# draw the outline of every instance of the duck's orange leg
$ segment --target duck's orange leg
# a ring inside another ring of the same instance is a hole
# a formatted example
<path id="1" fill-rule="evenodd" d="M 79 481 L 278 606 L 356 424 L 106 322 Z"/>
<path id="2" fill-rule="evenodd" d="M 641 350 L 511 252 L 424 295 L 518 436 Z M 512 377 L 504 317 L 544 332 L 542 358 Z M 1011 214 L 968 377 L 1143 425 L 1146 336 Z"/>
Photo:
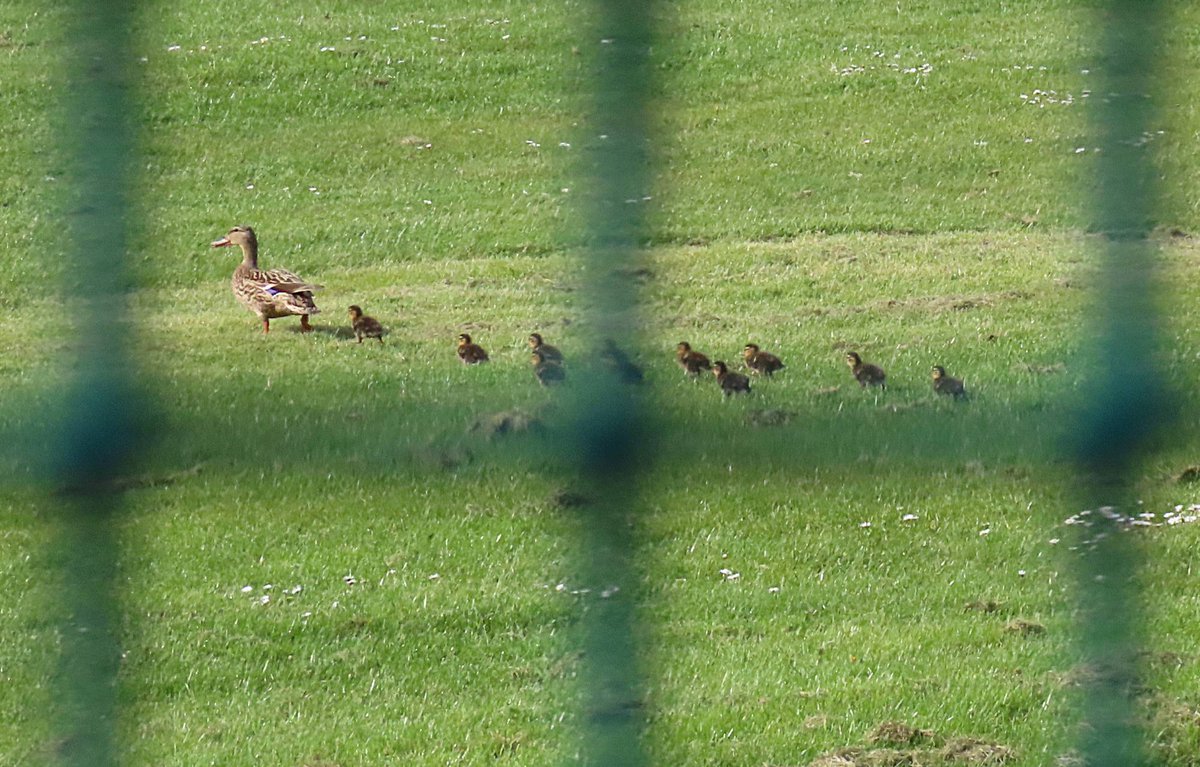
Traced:
<path id="1" fill-rule="evenodd" d="M 301 332 L 304 333 L 312 332 L 313 328 L 309 323 L 308 315 L 301 315 Z"/>
<path id="2" fill-rule="evenodd" d="M 263 333 L 265 334 L 269 333 L 269 319 L 264 318 L 262 321 L 263 329 Z"/>

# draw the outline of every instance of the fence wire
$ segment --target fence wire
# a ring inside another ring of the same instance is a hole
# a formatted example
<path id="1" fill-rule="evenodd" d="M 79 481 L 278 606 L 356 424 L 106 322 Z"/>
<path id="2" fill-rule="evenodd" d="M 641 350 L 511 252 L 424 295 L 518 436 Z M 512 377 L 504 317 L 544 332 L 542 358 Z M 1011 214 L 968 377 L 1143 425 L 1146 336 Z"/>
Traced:
<path id="1" fill-rule="evenodd" d="M 583 571 L 595 598 L 584 613 L 585 764 L 634 767 L 646 761 L 639 744 L 642 716 L 635 608 L 636 576 L 633 565 L 632 514 L 638 505 L 637 476 L 646 469 L 646 433 L 639 428 L 638 402 L 615 370 L 601 368 L 586 374 L 573 408 L 576 425 L 571 431 L 582 436 L 574 454 L 585 491 Z M 590 38 L 612 41 L 599 49 L 593 68 L 592 131 L 608 138 L 599 143 L 588 173 L 593 181 L 588 214 L 588 248 L 582 268 L 582 293 L 594 297 L 585 312 L 596 360 L 609 342 L 628 349 L 636 334 L 637 295 L 633 275 L 639 260 L 639 241 L 643 234 L 643 205 L 628 202 L 645 198 L 652 179 L 647 128 L 652 105 L 649 94 L 653 3 L 642 0 L 602 0 L 597 4 L 595 26 L 589 30 Z"/>
<path id="2" fill-rule="evenodd" d="M 78 199 L 71 213 L 73 281 L 88 285 L 90 298 L 78 311 L 78 374 L 67 400 L 68 419 L 60 441 L 66 561 L 65 600 L 68 612 L 59 680 L 61 752 L 65 764 L 104 767 L 118 763 L 116 742 L 118 650 L 116 628 L 114 516 L 121 502 L 111 483 L 134 458 L 138 404 L 130 378 L 123 310 L 133 106 L 127 68 L 133 2 L 94 0 L 74 3 L 68 127 L 63 137 L 75 170 Z M 1152 163 L 1136 139 L 1150 128 L 1153 75 L 1163 3 L 1150 0 L 1113 0 L 1106 4 L 1101 71 L 1106 83 L 1096 117 L 1100 145 L 1096 227 L 1106 234 L 1100 256 L 1102 277 L 1096 297 L 1096 375 L 1089 408 L 1079 424 L 1078 465 L 1088 507 L 1118 506 L 1130 499 L 1130 472 L 1162 402 L 1145 388 L 1155 349 L 1154 252 L 1147 237 L 1154 200 Z M 633 394 L 614 377 L 598 370 L 574 397 L 576 473 L 587 502 L 580 513 L 585 539 L 584 571 L 595 595 L 585 612 L 586 764 L 639 765 L 647 761 L 640 744 L 642 692 L 639 674 L 630 516 L 638 506 L 637 479 L 649 454 Z M 638 261 L 643 207 L 625 203 L 645 196 L 652 181 L 648 136 L 654 4 L 640 0 L 598 0 L 592 36 L 613 41 L 599 50 L 594 72 L 593 131 L 608 136 L 593 156 L 588 253 L 581 266 L 589 331 L 597 349 L 609 339 L 633 340 L 637 323 L 637 295 L 631 276 Z M 1134 710 L 1138 621 L 1137 558 L 1117 522 L 1099 514 L 1089 555 L 1081 559 L 1082 647 L 1096 673 L 1086 700 L 1081 750 L 1087 765 L 1135 765 L 1144 761 Z"/>
<path id="3" fill-rule="evenodd" d="M 117 680 L 119 653 L 115 573 L 117 554 L 114 517 L 121 502 L 113 483 L 133 458 L 139 410 L 129 373 L 124 306 L 130 160 L 132 147 L 129 53 L 133 3 L 120 0 L 81 0 L 73 5 L 70 54 L 68 62 L 68 118 L 62 138 L 76 182 L 69 212 L 71 263 L 65 288 L 77 320 L 75 378 L 67 398 L 65 427 L 60 436 L 58 471 L 63 494 L 64 523 L 60 548 L 65 554 L 63 651 L 57 687 L 61 761 L 67 765 L 106 767 L 116 764 Z"/>
<path id="4" fill-rule="evenodd" d="M 1101 235 L 1098 262 L 1100 267 L 1091 326 L 1094 330 L 1095 372 L 1079 428 L 1077 455 L 1084 505 L 1093 512 L 1078 572 L 1082 618 L 1080 641 L 1088 674 L 1080 748 L 1085 764 L 1096 767 L 1145 764 L 1137 707 L 1140 606 L 1137 584 L 1139 560 L 1134 542 L 1123 533 L 1123 517 L 1134 504 L 1134 469 L 1164 411 L 1165 393 L 1156 388 L 1159 377 L 1148 373 L 1156 368 L 1158 314 L 1155 298 L 1155 248 L 1150 238 L 1155 202 L 1155 167 L 1140 139 L 1152 127 L 1155 64 L 1163 59 L 1160 42 L 1165 3 L 1150 0 L 1112 0 L 1103 10 L 1106 16 L 1100 48 L 1102 94 L 1093 116 L 1099 142 L 1094 227 Z"/>

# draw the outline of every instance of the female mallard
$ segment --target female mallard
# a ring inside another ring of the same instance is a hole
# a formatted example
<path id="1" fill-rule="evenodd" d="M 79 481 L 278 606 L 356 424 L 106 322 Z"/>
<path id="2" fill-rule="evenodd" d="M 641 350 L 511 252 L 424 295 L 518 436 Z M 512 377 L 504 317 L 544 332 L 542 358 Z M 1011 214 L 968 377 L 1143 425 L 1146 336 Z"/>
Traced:
<path id="1" fill-rule="evenodd" d="M 231 283 L 232 291 L 237 299 L 261 319 L 264 333 L 268 333 L 270 319 L 296 315 L 301 316 L 301 332 L 311 332 L 308 316 L 320 312 L 313 300 L 312 292 L 323 287 L 308 283 L 293 273 L 283 269 L 259 270 L 257 260 L 258 244 L 253 230 L 246 226 L 238 226 L 231 229 L 226 236 L 213 242 L 212 248 L 239 245 L 243 255 L 242 263 L 234 270 Z"/>

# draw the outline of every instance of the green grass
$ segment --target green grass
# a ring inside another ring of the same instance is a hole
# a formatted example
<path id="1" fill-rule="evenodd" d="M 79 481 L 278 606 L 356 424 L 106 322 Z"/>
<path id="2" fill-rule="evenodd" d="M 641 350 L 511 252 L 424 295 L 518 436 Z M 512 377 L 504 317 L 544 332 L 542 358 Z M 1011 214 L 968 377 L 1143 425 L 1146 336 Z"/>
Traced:
<path id="1" fill-rule="evenodd" d="M 582 582 L 577 515 L 561 493 L 574 487 L 563 461 L 565 393 L 535 386 L 523 341 L 536 328 L 576 361 L 583 352 L 579 263 L 584 158 L 602 139 L 589 129 L 586 71 L 599 42 L 582 31 L 587 4 L 365 3 L 145 3 L 130 58 L 141 82 L 130 327 L 154 428 L 121 513 L 122 763 L 351 767 L 384 764 L 559 764 L 579 759 L 579 619 L 603 585 Z M 661 108 L 653 130 L 660 166 L 649 199 L 638 354 L 647 371 L 644 427 L 653 447 L 635 522 L 648 749 L 653 764 L 805 765 L 836 749 L 867 748 L 871 729 L 895 719 L 935 732 L 919 760 L 956 738 L 974 737 L 1015 749 L 1014 765 L 1046 765 L 1073 747 L 1078 688 L 1072 515 L 1080 497 L 1065 457 L 1079 394 L 1093 374 L 1087 344 L 1094 241 L 1087 233 L 1091 161 L 1086 91 L 1095 87 L 1094 12 L 1075 3 L 912 3 L 740 4 L 707 0 L 661 7 L 664 31 L 653 52 Z M 55 149 L 64 17 L 23 1 L 0 8 L 0 56 L 10 74 L 0 98 L 0 267 L 7 276 L 0 329 L 0 583 L 0 763 L 49 764 L 59 746 L 48 715 L 61 622 L 51 433 L 71 366 L 73 292 L 65 296 L 63 194 L 73 175 Z M 1198 500 L 1179 474 L 1196 463 L 1197 242 L 1183 234 L 1200 227 L 1195 188 L 1196 10 L 1178 9 L 1164 55 L 1163 133 L 1148 138 L 1162 177 L 1163 381 L 1179 394 L 1176 420 L 1138 470 L 1140 507 L 1157 515 Z M 1142 530 L 1147 733 L 1163 765 L 1194 764 L 1198 677 L 1189 564 L 1200 526 Z M 267 338 L 227 288 L 236 255 L 207 244 L 237 222 L 257 228 L 264 266 L 285 266 L 325 285 L 311 337 L 280 320 Z M 783 356 L 788 369 L 746 398 L 723 401 L 711 380 L 686 381 L 671 359 L 678 340 L 730 361 L 749 340 Z M 474 422 L 510 408 L 536 414 L 546 431 L 488 438 Z M 851 347 L 889 371 L 887 393 L 860 391 L 841 360 Z M 386 344 L 352 344 L 344 312 L 356 302 L 390 328 Z M 933 363 L 967 379 L 968 402 L 939 401 L 928 388 Z M 466 329 L 493 353 L 490 366 L 466 369 L 453 356 L 453 336 Z M 1043 633 L 1011 631 L 1018 619 L 1043 626 Z"/>

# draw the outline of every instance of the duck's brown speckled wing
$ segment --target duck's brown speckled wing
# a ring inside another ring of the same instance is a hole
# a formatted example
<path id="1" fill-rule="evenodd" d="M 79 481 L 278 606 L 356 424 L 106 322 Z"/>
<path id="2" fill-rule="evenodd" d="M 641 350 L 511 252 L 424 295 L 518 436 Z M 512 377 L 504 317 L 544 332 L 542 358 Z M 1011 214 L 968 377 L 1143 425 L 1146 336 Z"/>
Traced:
<path id="1" fill-rule="evenodd" d="M 290 271 L 283 269 L 262 270 L 250 268 L 239 268 L 234 275 L 233 288 L 237 297 L 253 311 L 265 317 L 276 317 L 299 314 L 310 315 L 320 312 L 313 299 L 312 292 L 323 287 L 305 281 Z"/>

